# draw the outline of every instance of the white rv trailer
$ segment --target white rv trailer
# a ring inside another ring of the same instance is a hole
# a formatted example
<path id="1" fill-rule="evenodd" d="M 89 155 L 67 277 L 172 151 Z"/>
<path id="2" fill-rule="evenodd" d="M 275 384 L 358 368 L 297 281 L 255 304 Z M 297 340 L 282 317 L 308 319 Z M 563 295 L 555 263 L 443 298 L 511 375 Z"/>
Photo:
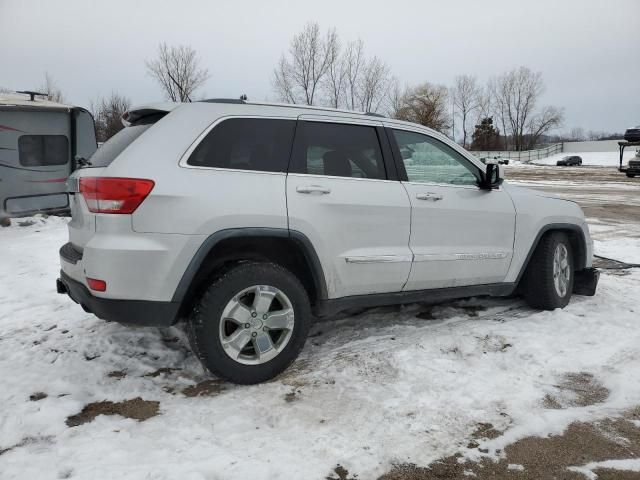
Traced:
<path id="1" fill-rule="evenodd" d="M 0 218 L 25 216 L 40 212 L 49 213 L 64 213 L 69 207 L 65 184 L 68 176 L 76 167 L 77 162 L 90 157 L 97 148 L 93 118 L 89 112 L 82 108 L 40 99 L 36 92 L 17 92 L 13 94 L 0 94 Z"/>

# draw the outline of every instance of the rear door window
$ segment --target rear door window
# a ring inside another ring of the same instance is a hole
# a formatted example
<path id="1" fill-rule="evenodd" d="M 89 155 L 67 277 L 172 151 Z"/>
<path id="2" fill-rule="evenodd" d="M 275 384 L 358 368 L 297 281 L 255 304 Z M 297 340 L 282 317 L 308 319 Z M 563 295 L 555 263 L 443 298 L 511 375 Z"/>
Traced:
<path id="1" fill-rule="evenodd" d="M 270 172 L 286 172 L 290 154 L 296 122 L 295 120 L 256 118 L 230 118 L 223 121 L 214 127 L 198 145 L 188 159 L 187 164 L 192 166 Z"/>
<path id="2" fill-rule="evenodd" d="M 296 173 L 344 177 L 376 179 L 386 179 L 386 172 L 376 128 L 372 126 L 305 121 L 298 126 L 292 166 L 290 172 Z"/>
<path id="3" fill-rule="evenodd" d="M 50 166 L 65 165 L 69 160 L 69 145 L 67 137 L 63 135 L 21 135 L 18 140 L 19 161 L 22 166 L 29 167 Z"/>

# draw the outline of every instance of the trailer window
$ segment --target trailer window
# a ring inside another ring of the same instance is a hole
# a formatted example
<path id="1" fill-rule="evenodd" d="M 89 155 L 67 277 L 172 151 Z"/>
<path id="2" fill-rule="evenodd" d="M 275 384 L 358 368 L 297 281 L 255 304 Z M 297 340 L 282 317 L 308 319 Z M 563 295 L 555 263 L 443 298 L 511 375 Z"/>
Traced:
<path id="1" fill-rule="evenodd" d="M 23 135 L 18 138 L 19 161 L 22 166 L 29 167 L 66 165 L 69 160 L 69 145 L 67 137 L 63 135 Z"/>

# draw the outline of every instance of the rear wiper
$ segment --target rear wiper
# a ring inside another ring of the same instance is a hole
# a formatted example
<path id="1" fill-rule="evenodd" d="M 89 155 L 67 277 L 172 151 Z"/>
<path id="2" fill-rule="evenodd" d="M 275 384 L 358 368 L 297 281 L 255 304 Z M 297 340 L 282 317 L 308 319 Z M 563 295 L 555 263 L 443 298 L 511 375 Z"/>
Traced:
<path id="1" fill-rule="evenodd" d="M 84 157 L 78 156 L 76 156 L 76 164 L 80 167 L 78 168 L 85 167 L 93 165 L 92 164 L 89 160 Z"/>

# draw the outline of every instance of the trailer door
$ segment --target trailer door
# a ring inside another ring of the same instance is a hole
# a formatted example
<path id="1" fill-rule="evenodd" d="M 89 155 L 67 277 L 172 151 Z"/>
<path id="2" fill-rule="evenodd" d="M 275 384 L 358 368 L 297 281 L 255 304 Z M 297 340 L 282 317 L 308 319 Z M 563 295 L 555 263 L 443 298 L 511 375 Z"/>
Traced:
<path id="1" fill-rule="evenodd" d="M 13 111 L 1 110 L 0 115 L 0 190 L 0 213 L 11 216 L 19 216 L 42 212 L 56 212 L 68 209 L 68 201 L 65 184 L 67 178 L 71 171 L 71 153 L 70 136 L 71 124 L 68 111 Z"/>
<path id="2" fill-rule="evenodd" d="M 73 113 L 75 122 L 74 129 L 74 147 L 72 152 L 74 162 L 73 163 L 73 169 L 77 168 L 75 160 L 79 157 L 89 159 L 97 149 L 94 120 L 90 113 L 84 109 L 76 108 Z"/>

